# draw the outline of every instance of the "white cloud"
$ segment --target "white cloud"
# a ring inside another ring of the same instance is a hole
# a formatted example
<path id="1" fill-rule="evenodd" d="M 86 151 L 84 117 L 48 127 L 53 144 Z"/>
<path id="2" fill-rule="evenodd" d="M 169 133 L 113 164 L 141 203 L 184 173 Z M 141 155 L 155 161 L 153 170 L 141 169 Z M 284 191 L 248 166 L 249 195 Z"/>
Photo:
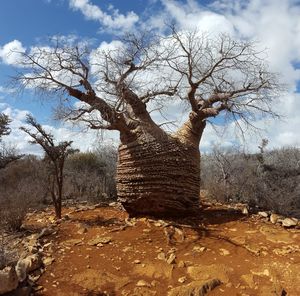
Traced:
<path id="1" fill-rule="evenodd" d="M 293 66 L 300 61 L 300 6 L 293 0 L 256 0 L 214 1 L 210 7 L 204 7 L 192 0 L 184 1 L 161 0 L 165 10 L 151 18 L 148 22 L 151 26 L 159 23 L 162 27 L 166 21 L 171 19 L 175 21 L 178 30 L 198 30 L 210 33 L 227 32 L 235 38 L 242 38 L 259 41 L 259 47 L 266 50 L 271 70 L 279 73 L 281 82 L 287 84 L 287 90 L 273 106 L 276 111 L 284 115 L 283 120 L 271 120 L 266 123 L 258 120 L 255 125 L 266 130 L 255 135 L 251 134 L 246 135 L 246 141 L 252 151 L 257 150 L 261 137 L 267 137 L 270 143 L 269 147 L 280 147 L 286 145 L 300 146 L 300 132 L 299 128 L 300 120 L 299 114 L 300 108 L 300 95 L 295 92 L 300 80 L 300 70 Z M 206 129 L 201 145 L 203 150 L 210 149 L 213 143 L 220 141 L 226 146 L 230 143 L 235 143 L 237 138 L 233 127 L 231 124 L 221 138 L 217 137 L 215 132 L 209 125 Z"/>
<path id="2" fill-rule="evenodd" d="M 84 16 L 89 20 L 97 21 L 106 28 L 114 30 L 117 29 L 123 31 L 127 31 L 132 28 L 139 19 L 138 15 L 131 11 L 126 14 L 126 15 L 119 13 L 119 11 L 111 6 L 109 8 L 111 14 L 104 12 L 101 8 L 96 5 L 92 4 L 89 0 L 69 0 L 69 4 L 72 9 L 81 11 Z"/>
<path id="3" fill-rule="evenodd" d="M 163 16 L 166 17 L 167 16 L 175 21 L 180 29 L 187 30 L 193 30 L 197 29 L 201 31 L 213 34 L 217 34 L 221 32 L 225 32 L 229 34 L 233 34 L 233 25 L 224 15 L 210 11 L 198 5 L 196 1 L 187 1 L 186 5 L 181 2 L 166 0 L 161 0 L 162 4 L 164 5 L 166 14 Z"/>
<path id="4" fill-rule="evenodd" d="M 17 66 L 20 61 L 21 56 L 20 55 L 19 53 L 21 53 L 25 52 L 25 49 L 22 44 L 19 40 L 14 40 L 10 42 L 4 45 L 5 46 L 0 46 L 0 58 L 5 64 Z"/>
<path id="5" fill-rule="evenodd" d="M 72 128 L 71 124 L 62 124 L 57 127 L 50 125 L 42 125 L 45 130 L 53 134 L 54 138 L 57 142 L 62 141 L 73 141 L 72 147 L 80 150 L 81 151 L 88 151 L 93 150 L 94 147 L 99 147 L 100 144 L 113 144 L 117 143 L 118 133 L 106 134 L 103 135 L 104 141 L 97 132 L 93 130 L 81 131 L 76 128 Z M 14 108 L 9 105 L 4 103 L 0 103 L 0 111 L 8 115 L 13 120 L 10 124 L 11 131 L 10 135 L 3 137 L 2 139 L 4 143 L 17 149 L 18 153 L 23 154 L 28 154 L 43 155 L 42 149 L 37 145 L 30 144 L 31 137 L 18 128 L 22 126 L 27 126 L 25 122 L 26 116 L 30 112 L 27 110 L 22 110 Z"/>
<path id="6" fill-rule="evenodd" d="M 229 1 L 225 0 L 215 1 L 211 7 L 204 7 L 192 0 L 183 1 L 169 0 L 161 0 L 164 9 L 144 21 L 146 26 L 160 28 L 165 27 L 165 22 L 171 19 L 175 20 L 179 30 L 198 29 L 202 31 L 213 33 L 226 32 L 238 38 L 254 39 L 260 41 L 260 48 L 267 48 L 271 70 L 280 72 L 282 81 L 287 84 L 287 91 L 273 108 L 286 116 L 282 121 L 276 120 L 270 121 L 265 125 L 261 122 L 255 122 L 258 127 L 266 127 L 266 132 L 260 135 L 269 139 L 270 147 L 279 147 L 285 145 L 299 145 L 300 133 L 300 119 L 299 115 L 300 107 L 300 95 L 295 92 L 296 86 L 300 79 L 300 70 L 295 68 L 294 64 L 300 61 L 300 6 L 293 0 L 241 0 Z M 99 22 L 104 27 L 111 30 L 129 30 L 141 20 L 134 12 L 130 12 L 125 15 L 121 13 L 113 7 L 109 7 L 106 12 L 88 0 L 70 0 L 69 4 L 72 9 L 80 11 L 87 19 Z M 11 52 L 12 49 L 20 51 L 25 50 L 20 41 L 14 40 L 0 48 L 0 57 L 5 64 L 16 64 L 17 58 L 15 54 Z M 90 146 L 95 136 L 89 132 L 85 136 L 86 140 L 80 142 L 81 138 L 70 132 L 68 127 L 53 129 L 53 133 L 61 139 L 75 136 L 78 146 L 86 145 L 84 149 Z M 201 145 L 203 149 L 209 149 L 214 142 L 220 141 L 211 127 L 207 126 Z M 110 43 L 102 42 L 98 49 L 91 53 L 91 62 L 97 61 L 100 50 L 113 49 L 121 45 L 116 41 Z M 175 119 L 182 121 L 180 108 L 174 103 L 165 108 L 169 119 Z M 231 124 L 221 138 L 223 145 L 229 145 L 235 141 L 236 137 L 233 126 Z M 248 134 L 247 143 L 252 150 L 256 150 L 261 137 Z M 24 142 L 24 137 L 18 136 L 18 142 Z M 155 119 L 162 120 L 159 115 L 155 114 Z M 98 71 L 97 66 L 93 67 L 93 72 Z"/>

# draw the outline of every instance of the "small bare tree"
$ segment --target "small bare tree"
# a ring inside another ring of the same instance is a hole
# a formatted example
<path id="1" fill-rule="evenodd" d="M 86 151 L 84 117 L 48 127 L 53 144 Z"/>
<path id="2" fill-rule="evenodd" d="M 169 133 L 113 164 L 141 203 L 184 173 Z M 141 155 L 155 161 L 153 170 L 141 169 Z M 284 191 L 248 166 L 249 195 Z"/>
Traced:
<path id="1" fill-rule="evenodd" d="M 22 130 L 34 139 L 29 143 L 36 144 L 41 146 L 45 154 L 45 160 L 48 166 L 49 190 L 51 194 L 52 200 L 55 210 L 56 218 L 61 219 L 62 201 L 63 190 L 64 176 L 64 166 L 67 156 L 75 152 L 75 150 L 70 148 L 73 141 L 69 141 L 59 142 L 56 146 L 52 133 L 46 132 L 43 128 L 31 115 L 27 115 L 26 123 L 32 126 L 36 131 L 34 132 L 25 127 L 19 128 Z"/>
<path id="2" fill-rule="evenodd" d="M 36 47 L 22 54 L 22 60 L 16 80 L 23 87 L 28 87 L 54 95 L 61 94 L 68 97 L 62 101 L 60 113 L 64 118 L 85 122 L 93 129 L 118 130 L 120 134 L 119 160 L 117 171 L 117 182 L 118 198 L 131 215 L 146 214 L 157 215 L 184 215 L 193 210 L 197 210 L 199 205 L 200 177 L 200 160 L 199 143 L 207 123 L 217 117 L 234 122 L 242 131 L 246 127 L 252 126 L 257 115 L 260 119 L 263 115 L 276 115 L 272 110 L 279 86 L 275 75 L 269 71 L 261 52 L 257 50 L 254 43 L 234 40 L 228 36 L 222 35 L 213 38 L 198 32 L 179 32 L 172 28 L 168 36 L 152 36 L 145 34 L 138 36 L 130 34 L 118 42 L 114 42 L 105 50 L 90 50 L 84 45 L 57 40 L 52 47 Z M 161 124 L 155 123 L 152 116 L 151 106 L 165 106 L 177 100 L 186 102 L 190 113 L 185 123 L 175 132 L 171 134 L 162 128 Z M 75 98 L 82 103 L 74 105 L 68 98 Z"/>
<path id="3" fill-rule="evenodd" d="M 21 158 L 23 156 L 21 155 L 17 155 L 15 149 L 6 145 L 2 143 L 2 136 L 4 136 L 9 135 L 11 131 L 9 127 L 9 125 L 11 121 L 7 115 L 2 113 L 0 113 L 0 169 L 1 169 L 5 168 L 8 164 Z"/>

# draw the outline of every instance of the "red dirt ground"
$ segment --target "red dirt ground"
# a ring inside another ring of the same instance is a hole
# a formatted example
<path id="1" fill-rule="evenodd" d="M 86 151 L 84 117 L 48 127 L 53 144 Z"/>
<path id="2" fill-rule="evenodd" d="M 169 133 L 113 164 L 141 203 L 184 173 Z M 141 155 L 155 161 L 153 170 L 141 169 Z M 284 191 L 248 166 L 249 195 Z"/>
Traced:
<path id="1" fill-rule="evenodd" d="M 51 210 L 30 215 L 25 225 L 37 228 L 53 225 L 57 228 L 57 232 L 43 238 L 45 256 L 55 259 L 47 268 L 38 281 L 39 289 L 35 294 L 48 296 L 107 295 L 156 295 L 161 296 L 168 295 L 173 288 L 186 285 L 196 281 L 204 282 L 210 279 L 218 279 L 223 283 L 207 294 L 214 296 L 221 295 L 287 295 L 296 296 L 300 295 L 300 229 L 285 229 L 280 226 L 272 224 L 255 215 L 245 216 L 238 210 L 220 205 L 206 204 L 205 208 L 199 213 L 199 217 L 171 221 L 154 220 L 146 218 L 128 219 L 127 214 L 119 209 L 108 207 L 85 209 L 77 212 L 75 207 L 64 209 L 65 218 L 57 224 Z M 89 245 L 90 241 L 98 237 L 104 243 L 99 245 Z"/>

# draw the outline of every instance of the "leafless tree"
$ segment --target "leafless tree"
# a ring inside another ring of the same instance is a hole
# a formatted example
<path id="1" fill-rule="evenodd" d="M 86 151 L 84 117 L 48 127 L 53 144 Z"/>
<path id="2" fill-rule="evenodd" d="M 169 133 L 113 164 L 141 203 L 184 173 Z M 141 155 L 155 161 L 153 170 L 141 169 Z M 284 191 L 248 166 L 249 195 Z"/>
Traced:
<path id="1" fill-rule="evenodd" d="M 23 155 L 18 155 L 13 147 L 9 147 L 6 145 L 2 143 L 2 136 L 9 135 L 11 131 L 9 127 L 9 125 L 11 121 L 7 115 L 3 113 L 0 113 L 0 169 L 1 169 L 5 168 L 8 164 L 21 158 L 22 156 Z"/>
<path id="2" fill-rule="evenodd" d="M 45 131 L 41 125 L 30 115 L 27 114 L 26 123 L 32 126 L 36 130 L 34 132 L 25 127 L 19 128 L 29 135 L 33 140 L 29 143 L 36 144 L 41 146 L 45 154 L 45 160 L 49 167 L 48 166 L 49 187 L 53 203 L 55 210 L 56 217 L 60 219 L 61 217 L 62 197 L 63 193 L 64 173 L 64 167 L 65 161 L 68 155 L 75 152 L 75 150 L 70 148 L 72 141 L 67 141 L 61 142 L 56 145 L 52 134 Z"/>
<path id="3" fill-rule="evenodd" d="M 23 87 L 33 88 L 53 96 L 60 94 L 67 98 L 61 100 L 60 115 L 67 119 L 86 122 L 91 129 L 116 130 L 120 132 L 119 160 L 117 172 L 117 187 L 119 199 L 131 215 L 145 214 L 160 215 L 184 215 L 193 210 L 197 210 L 199 202 L 200 166 L 199 144 L 207 122 L 218 116 L 222 121 L 227 118 L 230 122 L 234 121 L 241 130 L 254 124 L 256 116 L 270 115 L 276 116 L 272 108 L 279 89 L 276 75 L 269 71 L 262 52 L 257 49 L 254 43 L 246 41 L 236 41 L 225 35 L 214 37 L 196 32 L 178 32 L 173 27 L 167 37 L 148 34 L 135 35 L 129 34 L 119 41 L 106 46 L 106 49 L 89 50 L 82 42 L 76 45 L 58 40 L 50 47 L 35 47 L 23 54 L 16 80 Z M 190 111 L 187 121 L 175 132 L 169 134 L 159 124 L 154 122 L 150 108 L 154 105 L 166 106 L 177 100 L 185 101 Z M 74 105 L 72 97 L 82 102 Z"/>

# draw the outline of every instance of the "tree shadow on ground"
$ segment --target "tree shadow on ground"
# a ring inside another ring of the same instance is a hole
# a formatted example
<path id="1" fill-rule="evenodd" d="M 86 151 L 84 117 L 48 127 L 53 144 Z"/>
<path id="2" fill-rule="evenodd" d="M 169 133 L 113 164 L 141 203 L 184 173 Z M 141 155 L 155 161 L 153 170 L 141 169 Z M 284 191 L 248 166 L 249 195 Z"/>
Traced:
<path id="1" fill-rule="evenodd" d="M 109 226 L 122 225 L 124 224 L 123 221 L 117 218 L 109 218 L 107 219 L 100 216 L 95 216 L 97 217 L 88 218 L 84 218 L 72 219 L 72 221 L 77 222 L 83 223 L 87 226 L 89 227 L 102 226 Z"/>
<path id="2" fill-rule="evenodd" d="M 178 228 L 182 230 L 185 229 L 191 229 L 197 236 L 196 241 L 204 237 L 213 237 L 220 238 L 220 236 L 210 229 L 210 225 L 219 225 L 224 224 L 229 222 L 240 221 L 247 219 L 247 218 L 241 211 L 237 209 L 227 208 L 219 207 L 221 208 L 206 206 L 204 205 L 201 209 L 189 215 L 183 217 L 167 218 L 159 217 L 161 218 L 147 217 L 158 221 L 163 220 L 166 224 L 165 228 L 172 227 Z"/>

